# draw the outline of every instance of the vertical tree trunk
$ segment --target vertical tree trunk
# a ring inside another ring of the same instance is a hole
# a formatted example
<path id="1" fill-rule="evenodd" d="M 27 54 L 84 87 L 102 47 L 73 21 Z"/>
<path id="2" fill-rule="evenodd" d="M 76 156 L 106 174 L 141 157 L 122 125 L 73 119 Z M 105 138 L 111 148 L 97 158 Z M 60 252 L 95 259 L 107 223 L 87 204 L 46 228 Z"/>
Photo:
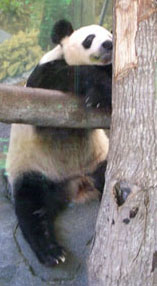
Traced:
<path id="1" fill-rule="evenodd" d="M 115 39 L 113 89 L 113 107 L 112 122 L 109 154 L 105 188 L 96 226 L 95 237 L 91 251 L 88 264 L 89 286 L 157 286 L 157 94 L 155 94 L 157 87 L 155 78 L 157 69 L 155 64 L 157 60 L 157 26 L 156 1 L 148 0 L 116 0 L 114 11 L 115 21 L 114 25 L 115 35 Z"/>

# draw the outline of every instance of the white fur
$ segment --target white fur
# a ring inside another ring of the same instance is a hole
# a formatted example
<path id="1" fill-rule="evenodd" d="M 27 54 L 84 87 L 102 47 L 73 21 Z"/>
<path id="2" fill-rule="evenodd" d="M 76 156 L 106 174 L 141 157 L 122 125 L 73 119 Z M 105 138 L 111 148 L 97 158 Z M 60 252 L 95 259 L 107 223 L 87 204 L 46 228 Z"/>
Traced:
<path id="1" fill-rule="evenodd" d="M 101 48 L 102 43 L 105 41 L 110 40 L 112 41 L 112 35 L 109 31 L 102 27 L 98 25 L 90 25 L 88 26 L 82 27 L 77 30 L 74 31 L 71 35 L 64 38 L 61 43 L 62 45 L 58 45 L 53 49 L 44 55 L 41 59 L 39 63 L 40 65 L 52 61 L 63 58 L 66 60 L 67 64 L 72 65 L 94 65 L 92 64 L 99 65 L 110 64 L 111 62 L 111 57 L 108 62 L 104 62 L 104 57 L 103 51 Z M 95 38 L 94 38 L 91 46 L 89 49 L 85 49 L 82 44 L 82 43 L 89 34 L 95 34 Z"/>
<path id="2" fill-rule="evenodd" d="M 102 27 L 98 25 L 88 25 L 90 26 L 86 26 L 74 31 L 70 36 L 71 37 L 65 37 L 62 41 L 61 43 L 63 47 L 63 52 L 66 62 L 70 65 L 94 65 L 92 64 L 102 65 L 104 64 L 103 60 L 103 56 L 101 46 L 104 41 L 111 40 L 112 42 L 112 35 L 109 31 Z M 89 34 L 95 34 L 95 39 L 94 37 L 91 47 L 92 48 L 86 49 L 83 47 L 82 43 Z M 105 64 L 109 64 L 110 62 L 109 63 L 105 63 Z"/>
<path id="3" fill-rule="evenodd" d="M 45 63 L 53 61 L 57 59 L 61 59 L 63 56 L 63 51 L 60 45 L 57 45 L 56 47 L 45 54 L 41 59 L 39 63 L 39 65 L 45 64 Z"/>
<path id="4" fill-rule="evenodd" d="M 74 176 L 75 175 L 81 175 L 85 173 L 92 172 L 96 167 L 98 163 L 106 159 L 109 144 L 108 139 L 103 130 L 99 129 L 91 131 L 90 130 L 85 133 L 81 131 L 66 131 L 67 134 L 62 135 L 58 129 L 56 134 L 56 129 L 46 128 L 41 132 L 36 132 L 33 126 L 29 125 L 16 124 L 12 124 L 9 149 L 7 157 L 7 170 L 9 177 L 9 181 L 12 185 L 17 176 L 24 172 L 27 172 L 32 170 L 40 172 L 53 180 L 59 180 Z"/>

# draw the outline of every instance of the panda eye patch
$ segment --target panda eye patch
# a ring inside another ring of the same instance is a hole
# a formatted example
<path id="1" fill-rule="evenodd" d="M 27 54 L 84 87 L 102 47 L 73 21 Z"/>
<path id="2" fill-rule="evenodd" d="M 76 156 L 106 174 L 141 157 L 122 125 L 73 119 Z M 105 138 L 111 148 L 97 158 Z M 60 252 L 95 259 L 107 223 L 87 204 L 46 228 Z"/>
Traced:
<path id="1" fill-rule="evenodd" d="M 91 35 L 88 35 L 84 41 L 83 40 L 82 44 L 85 49 L 89 49 L 91 46 L 92 42 L 95 37 L 95 35 L 93 34 L 89 34 Z"/>

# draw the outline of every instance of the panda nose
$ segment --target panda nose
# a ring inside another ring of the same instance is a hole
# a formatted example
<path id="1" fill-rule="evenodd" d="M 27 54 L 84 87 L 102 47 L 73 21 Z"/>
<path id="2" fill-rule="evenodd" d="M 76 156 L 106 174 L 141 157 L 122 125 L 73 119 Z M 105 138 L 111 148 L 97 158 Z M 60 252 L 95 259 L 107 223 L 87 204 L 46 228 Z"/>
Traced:
<path id="1" fill-rule="evenodd" d="M 112 41 L 106 40 L 108 41 L 103 42 L 102 47 L 103 45 L 103 48 L 109 51 L 111 51 L 113 47 Z"/>

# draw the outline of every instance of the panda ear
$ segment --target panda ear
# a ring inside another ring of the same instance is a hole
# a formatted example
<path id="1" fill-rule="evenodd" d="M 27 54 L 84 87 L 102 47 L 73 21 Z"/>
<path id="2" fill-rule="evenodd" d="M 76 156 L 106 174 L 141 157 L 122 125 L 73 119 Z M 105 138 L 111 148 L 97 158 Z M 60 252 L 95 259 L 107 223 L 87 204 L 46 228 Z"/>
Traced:
<path id="1" fill-rule="evenodd" d="M 70 22 L 64 19 L 62 20 L 61 20 L 55 23 L 54 27 L 53 28 L 51 36 L 52 42 L 56 44 L 60 44 L 63 38 L 67 37 L 65 36 L 70 36 L 73 32 L 73 28 Z"/>

